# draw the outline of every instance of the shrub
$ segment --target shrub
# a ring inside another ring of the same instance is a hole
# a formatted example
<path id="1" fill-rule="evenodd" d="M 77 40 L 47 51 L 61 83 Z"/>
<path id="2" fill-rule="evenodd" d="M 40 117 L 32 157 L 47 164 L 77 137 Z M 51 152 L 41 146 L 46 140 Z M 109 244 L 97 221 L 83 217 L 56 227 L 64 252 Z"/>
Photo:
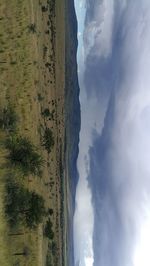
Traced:
<path id="1" fill-rule="evenodd" d="M 14 110 L 12 106 L 8 106 L 6 107 L 2 110 L 0 110 L 0 128 L 8 131 L 14 131 L 16 128 L 17 123 L 18 119 L 17 115 Z"/>
<path id="2" fill-rule="evenodd" d="M 53 209 L 49 208 L 48 211 L 48 213 L 50 216 L 53 215 L 54 211 L 53 213 Z"/>
<path id="3" fill-rule="evenodd" d="M 44 162 L 41 155 L 36 151 L 35 147 L 27 138 L 23 137 L 19 137 L 15 135 L 6 140 L 6 147 L 9 151 L 8 159 L 9 159 L 12 165 L 17 167 L 22 170 L 23 174 L 26 175 L 30 174 L 39 175 L 41 174 L 41 168 Z"/>
<path id="4" fill-rule="evenodd" d="M 51 113 L 48 108 L 45 108 L 43 112 L 42 111 L 42 116 L 43 114 L 44 118 L 49 118 L 50 120 L 54 120 L 54 116 L 55 110 L 51 110 L 53 111 Z"/>
<path id="5" fill-rule="evenodd" d="M 54 144 L 54 140 L 52 131 L 50 130 L 52 129 L 46 128 L 44 133 L 43 140 L 43 144 L 42 145 L 44 146 L 48 153 L 50 153 L 52 148 L 53 148 Z"/>
<path id="6" fill-rule="evenodd" d="M 36 33 L 36 24 L 35 23 L 31 23 L 28 27 L 29 32 L 32 33 Z"/>
<path id="7" fill-rule="evenodd" d="M 50 112 L 48 108 L 45 108 L 43 112 L 42 113 L 43 116 L 47 118 L 48 117 L 49 117 L 51 113 Z"/>
<path id="8" fill-rule="evenodd" d="M 48 11 L 48 7 L 44 6 L 41 7 L 42 12 L 47 12 Z"/>
<path id="9" fill-rule="evenodd" d="M 52 239 L 54 238 L 54 233 L 52 229 L 52 223 L 50 219 L 48 219 L 48 220 L 45 227 L 44 231 L 44 235 L 51 240 Z"/>
<path id="10" fill-rule="evenodd" d="M 51 246 L 51 250 L 54 257 L 55 256 L 57 251 L 57 247 L 55 242 L 53 241 Z"/>
<path id="11" fill-rule="evenodd" d="M 52 266 L 54 264 L 52 264 L 50 251 L 48 250 L 46 258 L 46 266 Z"/>
<path id="12" fill-rule="evenodd" d="M 38 95 L 38 101 L 43 101 L 44 100 L 44 96 L 43 98 L 39 92 Z"/>

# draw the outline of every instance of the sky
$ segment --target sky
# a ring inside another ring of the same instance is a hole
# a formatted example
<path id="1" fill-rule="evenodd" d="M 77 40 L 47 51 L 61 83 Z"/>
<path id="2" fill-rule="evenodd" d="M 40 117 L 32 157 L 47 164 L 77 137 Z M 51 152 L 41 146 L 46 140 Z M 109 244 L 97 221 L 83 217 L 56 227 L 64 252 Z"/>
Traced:
<path id="1" fill-rule="evenodd" d="M 150 260 L 150 161 L 150 61 L 150 0 L 75 0 L 78 23 L 78 38 L 79 42 L 78 55 L 78 72 L 80 88 L 81 116 L 81 127 L 78 159 L 77 163 L 79 178 L 76 195 L 76 208 L 74 218 L 74 250 L 76 265 L 85 266 L 150 266 Z"/>

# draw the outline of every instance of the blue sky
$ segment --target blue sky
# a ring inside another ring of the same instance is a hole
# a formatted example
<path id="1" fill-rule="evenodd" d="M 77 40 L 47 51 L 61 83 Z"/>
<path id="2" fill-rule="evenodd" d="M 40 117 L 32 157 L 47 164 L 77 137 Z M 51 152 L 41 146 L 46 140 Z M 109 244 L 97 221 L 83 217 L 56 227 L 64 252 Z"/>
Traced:
<path id="1" fill-rule="evenodd" d="M 81 126 L 78 163 L 79 179 L 76 197 L 76 208 L 74 220 L 74 234 L 75 256 L 76 262 L 80 262 L 80 266 L 150 266 L 150 260 L 149 250 L 150 242 L 150 137 L 150 30 L 150 0 L 144 0 L 88 0 L 84 2 L 76 0 L 76 7 L 78 18 L 79 32 L 79 41 L 78 64 L 79 70 L 81 113 Z"/>

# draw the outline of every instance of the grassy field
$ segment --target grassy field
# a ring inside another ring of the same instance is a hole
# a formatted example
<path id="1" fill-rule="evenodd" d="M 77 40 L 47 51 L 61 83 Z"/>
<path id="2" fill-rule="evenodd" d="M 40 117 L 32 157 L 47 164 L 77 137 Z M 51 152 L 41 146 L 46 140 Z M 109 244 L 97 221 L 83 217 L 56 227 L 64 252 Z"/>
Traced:
<path id="1" fill-rule="evenodd" d="M 18 266 L 27 265 L 31 266 L 50 265 L 58 266 L 67 264 L 63 260 L 63 242 L 66 238 L 63 234 L 62 215 L 63 208 L 62 185 L 61 181 L 62 173 L 62 163 L 64 159 L 64 99 L 65 77 L 65 41 L 64 32 L 65 28 L 64 23 L 64 1 L 54 0 L 0 0 L 0 111 L 11 106 L 17 115 L 17 122 L 15 130 L 19 136 L 27 137 L 33 144 L 44 159 L 44 163 L 42 169 L 42 173 L 40 177 L 30 174 L 26 177 L 22 177 L 17 169 L 9 165 L 7 161 L 7 150 L 4 144 L 10 133 L 0 128 L 0 265 L 7 266 Z M 30 230 L 24 226 L 20 226 L 12 230 L 9 226 L 5 214 L 5 186 L 6 178 L 11 174 L 18 184 L 22 185 L 30 191 L 34 191 L 44 198 L 46 209 L 53 209 L 53 214 L 44 218 L 43 223 L 40 223 L 36 229 Z M 44 134 L 46 129 L 50 129 L 54 139 L 54 145 L 49 153 L 42 144 Z M 43 235 L 43 229 L 49 217 L 51 219 L 54 236 L 51 241 Z M 28 256 L 21 255 L 26 246 L 29 250 Z"/>

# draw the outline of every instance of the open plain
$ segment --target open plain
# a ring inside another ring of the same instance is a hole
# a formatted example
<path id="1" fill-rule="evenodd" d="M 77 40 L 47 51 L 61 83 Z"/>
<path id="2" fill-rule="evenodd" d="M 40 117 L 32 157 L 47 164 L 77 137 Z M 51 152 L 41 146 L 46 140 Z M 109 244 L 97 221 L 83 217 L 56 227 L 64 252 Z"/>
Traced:
<path id="1" fill-rule="evenodd" d="M 63 175 L 64 149 L 64 129 L 65 117 L 64 101 L 65 79 L 65 7 L 64 0 L 0 0 L 0 107 L 1 111 L 10 108 L 16 113 L 17 119 L 16 128 L 17 136 L 22 136 L 30 140 L 36 148 L 43 160 L 40 176 L 30 174 L 23 176 L 18 169 L 9 165 L 7 158 L 8 151 L 5 147 L 4 143 L 11 133 L 6 130 L 0 129 L 0 265 L 7 266 L 55 266 L 66 265 L 65 251 L 66 231 L 64 219 L 65 219 L 64 184 L 62 179 Z M 31 230 L 23 225 L 14 228 L 10 228 L 5 213 L 5 203 L 6 195 L 5 186 L 6 180 L 14 178 L 16 183 L 34 192 L 43 197 L 47 213 L 37 227 Z M 49 128 L 54 142 L 51 149 L 47 150 L 43 143 L 44 134 Z M 51 222 L 53 235 L 49 238 L 43 234 L 46 223 L 50 218 Z M 23 251 L 28 248 L 28 253 Z"/>

